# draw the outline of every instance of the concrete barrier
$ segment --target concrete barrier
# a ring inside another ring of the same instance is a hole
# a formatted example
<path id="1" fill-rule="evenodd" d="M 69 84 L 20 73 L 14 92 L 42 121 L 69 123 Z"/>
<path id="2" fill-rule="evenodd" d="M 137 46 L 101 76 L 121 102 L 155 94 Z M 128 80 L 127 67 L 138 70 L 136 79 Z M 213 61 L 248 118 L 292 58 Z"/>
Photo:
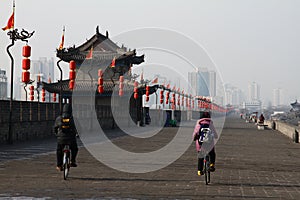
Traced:
<path id="1" fill-rule="evenodd" d="M 275 130 L 276 130 L 280 132 L 293 140 L 293 142 L 298 143 L 299 141 L 299 135 L 300 127 L 289 124 L 279 121 L 271 121 L 267 120 L 269 121 L 265 121 L 265 125 L 266 123 L 268 126 L 273 128 L 274 126 Z"/>

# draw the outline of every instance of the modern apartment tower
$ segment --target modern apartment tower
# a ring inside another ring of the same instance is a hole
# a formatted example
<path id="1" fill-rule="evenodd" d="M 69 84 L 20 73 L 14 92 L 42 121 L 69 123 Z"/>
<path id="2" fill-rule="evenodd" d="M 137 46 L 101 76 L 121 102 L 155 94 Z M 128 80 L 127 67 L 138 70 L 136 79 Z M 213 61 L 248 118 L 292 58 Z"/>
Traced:
<path id="1" fill-rule="evenodd" d="M 0 70 L 0 99 L 7 99 L 7 80 L 6 71 L 1 69 Z"/>

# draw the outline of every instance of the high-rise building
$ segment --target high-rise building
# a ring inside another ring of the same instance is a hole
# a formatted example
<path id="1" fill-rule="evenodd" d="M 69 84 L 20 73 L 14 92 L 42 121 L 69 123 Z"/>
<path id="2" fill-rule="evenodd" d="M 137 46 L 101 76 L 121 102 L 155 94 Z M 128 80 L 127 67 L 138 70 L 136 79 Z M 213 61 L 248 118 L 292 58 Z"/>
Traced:
<path id="1" fill-rule="evenodd" d="M 214 71 L 209 71 L 209 89 L 210 95 L 211 97 L 215 97 L 216 95 L 216 72 Z"/>
<path id="2" fill-rule="evenodd" d="M 228 104 L 236 106 L 241 105 L 244 100 L 244 95 L 242 91 L 238 88 L 229 84 L 225 84 L 224 86 L 225 90 L 226 104 Z"/>
<path id="3" fill-rule="evenodd" d="M 7 99 L 7 80 L 6 71 L 1 69 L 0 70 L 0 99 Z"/>
<path id="4" fill-rule="evenodd" d="M 260 85 L 259 85 L 255 82 L 253 82 L 249 84 L 248 87 L 248 101 L 251 102 L 260 101 Z"/>
<path id="5" fill-rule="evenodd" d="M 274 107 L 281 106 L 282 104 L 283 99 L 282 98 L 282 89 L 278 88 L 274 89 L 273 90 L 273 105 Z"/>
<path id="6" fill-rule="evenodd" d="M 38 77 L 39 77 L 41 82 L 48 82 L 49 77 L 53 82 L 54 78 L 54 60 L 53 58 L 47 59 L 46 57 L 42 57 L 38 59 L 40 60 L 32 60 L 31 63 L 30 75 L 30 79 L 34 81 L 33 84 L 35 88 L 35 92 L 37 87 Z M 25 90 L 21 90 L 21 99 L 24 100 L 26 99 L 25 94 Z M 49 95 L 46 91 L 46 102 L 49 98 L 48 95 Z M 34 97 L 36 101 L 36 97 L 37 99 L 36 91 Z M 39 93 L 40 92 L 42 88 L 40 86 L 39 89 Z M 27 92 L 27 96 L 29 93 L 30 92 Z"/>
<path id="7" fill-rule="evenodd" d="M 50 57 L 49 61 L 46 57 L 42 57 L 38 59 L 40 60 L 35 60 L 31 61 L 31 71 L 30 69 L 31 75 L 31 79 L 33 80 L 37 80 L 37 76 L 40 75 L 41 82 L 42 81 L 47 82 L 49 77 L 52 79 L 50 80 L 54 80 L 54 59 Z"/>
<path id="8" fill-rule="evenodd" d="M 210 71 L 206 68 L 199 68 L 195 71 L 197 72 L 189 72 L 188 75 L 188 81 L 190 85 L 191 88 L 189 92 L 192 94 L 194 94 L 197 96 L 208 96 L 215 97 L 216 95 L 216 74 L 214 71 Z"/>

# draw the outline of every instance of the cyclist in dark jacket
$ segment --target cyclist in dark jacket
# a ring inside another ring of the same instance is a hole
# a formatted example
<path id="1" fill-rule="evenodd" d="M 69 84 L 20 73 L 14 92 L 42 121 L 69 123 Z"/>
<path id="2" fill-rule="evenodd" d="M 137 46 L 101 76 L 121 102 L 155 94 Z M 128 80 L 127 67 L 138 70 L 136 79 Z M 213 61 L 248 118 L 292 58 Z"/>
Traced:
<path id="1" fill-rule="evenodd" d="M 75 127 L 74 120 L 72 116 L 72 110 L 71 105 L 67 104 L 65 104 L 63 108 L 63 110 L 62 115 L 58 116 L 56 119 L 54 127 L 54 132 L 57 138 L 57 153 L 56 151 L 57 157 L 57 170 L 62 170 L 63 160 L 63 151 L 64 145 L 68 144 L 71 150 L 71 166 L 73 167 L 77 167 L 76 161 L 76 157 L 78 152 L 78 148 L 77 144 L 76 137 L 77 132 Z"/>

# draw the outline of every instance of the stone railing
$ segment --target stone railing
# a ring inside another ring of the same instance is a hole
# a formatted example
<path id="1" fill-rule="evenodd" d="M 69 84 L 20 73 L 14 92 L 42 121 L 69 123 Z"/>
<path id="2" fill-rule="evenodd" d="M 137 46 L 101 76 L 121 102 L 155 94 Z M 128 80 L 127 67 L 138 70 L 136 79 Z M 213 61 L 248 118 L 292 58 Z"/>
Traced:
<path id="1" fill-rule="evenodd" d="M 278 131 L 290 138 L 296 143 L 299 143 L 299 137 L 300 127 L 285 123 L 281 121 L 277 121 L 278 120 L 274 121 L 265 121 L 265 125 L 266 123 L 270 128 Z"/>

